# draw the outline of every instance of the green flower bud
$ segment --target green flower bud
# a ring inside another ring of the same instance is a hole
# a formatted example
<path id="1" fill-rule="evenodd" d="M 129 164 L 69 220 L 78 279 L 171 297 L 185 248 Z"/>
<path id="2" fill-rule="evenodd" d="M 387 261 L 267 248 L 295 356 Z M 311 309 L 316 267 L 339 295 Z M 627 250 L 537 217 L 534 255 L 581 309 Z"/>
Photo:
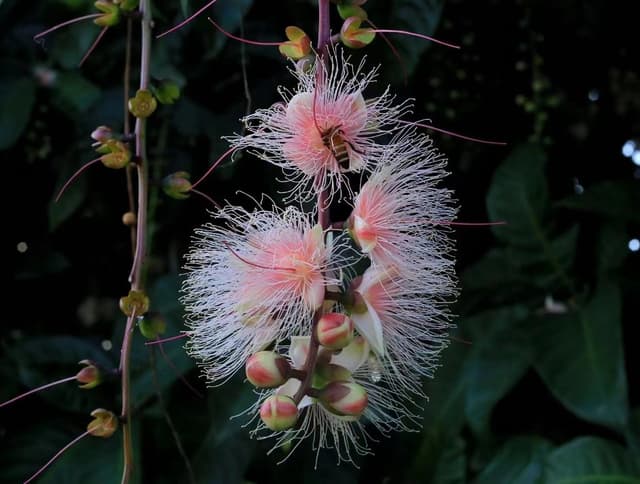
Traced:
<path id="1" fill-rule="evenodd" d="M 180 97 L 180 87 L 174 82 L 167 80 L 163 80 L 158 87 L 152 85 L 151 89 L 156 99 L 162 104 L 174 104 L 176 100 Z"/>
<path id="2" fill-rule="evenodd" d="M 170 197 L 176 199 L 185 199 L 189 197 L 189 192 L 191 189 L 191 184 L 189 180 L 190 174 L 184 171 L 179 171 L 164 178 L 162 185 L 163 187 L 163 191 Z"/>
<path id="3" fill-rule="evenodd" d="M 115 25 L 119 22 L 120 18 L 120 9 L 118 5 L 109 1 L 103 0 L 99 0 L 94 3 L 95 8 L 104 14 L 94 19 L 94 23 L 102 27 L 110 27 Z"/>
<path id="4" fill-rule="evenodd" d="M 100 370 L 94 362 L 86 359 L 79 362 L 80 365 L 86 365 L 76 374 L 76 378 L 79 383 L 83 383 L 83 385 L 79 385 L 80 388 L 86 389 L 90 389 L 94 388 L 100 384 L 102 380 L 102 375 Z"/>
<path id="5" fill-rule="evenodd" d="M 294 60 L 298 60 L 310 54 L 311 52 L 311 41 L 308 35 L 300 28 L 293 26 L 289 26 L 285 29 L 285 33 L 288 40 L 280 45 L 279 48 L 280 53 L 285 56 Z"/>
<path id="6" fill-rule="evenodd" d="M 94 409 L 90 415 L 95 418 L 87 425 L 87 430 L 90 435 L 97 437 L 108 438 L 118 429 L 118 417 L 113 413 L 104 409 Z"/>
<path id="7" fill-rule="evenodd" d="M 152 93 L 148 90 L 138 90 L 133 98 L 129 99 L 128 104 L 129 110 L 136 118 L 146 118 L 152 115 L 157 107 L 157 102 Z"/>
<path id="8" fill-rule="evenodd" d="M 153 340 L 158 338 L 161 335 L 165 333 L 166 329 L 166 321 L 159 313 L 154 313 L 143 318 L 138 321 L 138 326 L 142 335 L 147 339 Z"/>
<path id="9" fill-rule="evenodd" d="M 362 19 L 356 16 L 354 16 L 346 19 L 341 29 L 340 34 L 341 41 L 348 47 L 356 49 L 365 47 L 373 41 L 375 37 L 375 33 L 370 29 L 365 28 L 365 29 L 360 28 L 362 21 Z"/>
<path id="10" fill-rule="evenodd" d="M 127 316 L 131 316 L 135 313 L 136 316 L 143 316 L 149 309 L 150 301 L 144 292 L 140 291 L 131 290 L 127 296 L 120 298 L 119 305 L 123 313 Z"/>
<path id="11" fill-rule="evenodd" d="M 259 388 L 274 388 L 284 384 L 287 380 L 291 367 L 288 361 L 282 356 L 270 351 L 261 351 L 249 357 L 246 363 L 245 370 L 247 378 L 253 385 Z"/>
<path id="12" fill-rule="evenodd" d="M 355 17 L 359 18 L 363 21 L 367 20 L 368 16 L 365 10 L 361 7 L 357 5 L 338 4 L 337 8 L 340 16 L 344 21 L 350 17 Z"/>
<path id="13" fill-rule="evenodd" d="M 298 415 L 298 410 L 294 400 L 290 397 L 283 395 L 272 395 L 263 402 L 260 408 L 260 418 L 268 428 L 274 431 L 281 431 L 289 429 L 293 427 L 297 421 Z"/>
<path id="14" fill-rule="evenodd" d="M 341 416 L 359 417 L 364 411 L 368 403 L 368 397 L 365 389 L 360 385 L 356 383 L 348 381 L 336 381 L 330 383 L 319 392 L 319 399 L 323 406 L 331 412 Z"/>

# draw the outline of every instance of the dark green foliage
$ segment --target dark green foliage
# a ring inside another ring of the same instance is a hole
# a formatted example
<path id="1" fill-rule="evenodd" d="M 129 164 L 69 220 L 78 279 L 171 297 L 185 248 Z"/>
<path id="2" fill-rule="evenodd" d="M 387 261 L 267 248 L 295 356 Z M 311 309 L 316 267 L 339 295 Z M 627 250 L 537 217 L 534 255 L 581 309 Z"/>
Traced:
<path id="1" fill-rule="evenodd" d="M 459 51 L 392 34 L 388 35 L 403 57 L 402 68 L 380 36 L 364 51 L 372 64 L 382 61 L 380 89 L 390 80 L 399 97 L 416 97 L 415 119 L 431 118 L 437 127 L 510 142 L 507 148 L 481 146 L 439 135 L 433 138 L 449 159 L 450 184 L 461 204 L 461 222 L 506 221 L 506 226 L 456 229 L 462 294 L 454 310 L 456 328 L 433 379 L 424 382 L 423 422 L 420 432 L 394 434 L 373 444 L 376 455 L 357 458 L 358 467 L 337 463 L 330 451 L 317 458 L 307 442 L 284 464 L 285 451 L 249 437 L 246 414 L 232 420 L 256 400 L 242 374 L 220 387 L 206 389 L 195 362 L 185 355 L 182 340 L 163 345 L 170 363 L 135 330 L 132 364 L 136 482 L 167 484 L 190 482 L 165 415 L 170 415 L 199 483 L 313 483 L 640 484 L 640 362 L 633 335 L 640 310 L 639 255 L 628 250 L 629 239 L 640 238 L 640 188 L 637 168 L 619 153 L 624 140 L 640 137 L 637 16 L 624 1 L 586 0 L 581 2 L 418 0 L 369 0 L 365 7 L 377 27 L 412 30 L 463 45 Z M 0 343 L 0 401 L 39 385 L 77 373 L 79 360 L 89 358 L 112 370 L 117 366 L 125 317 L 117 310 L 118 298 L 127 294 L 130 263 L 129 229 L 120 222 L 128 208 L 124 175 L 95 164 L 73 184 L 56 205 L 52 202 L 60 187 L 78 168 L 96 157 L 89 135 L 101 123 L 122 130 L 122 73 L 125 25 L 113 27 L 81 69 L 78 63 L 100 29 L 89 22 L 62 29 L 36 45 L 31 37 L 58 22 L 89 13 L 93 2 L 82 0 L 26 2 L 0 1 L 0 152 L 11 188 L 3 211 L 10 216 L 2 232 L 12 254 Z M 153 42 L 152 82 L 173 81 L 181 90 L 173 105 L 160 105 L 150 122 L 151 189 L 148 285 L 152 311 L 167 322 L 167 337 L 185 329 L 179 299 L 179 273 L 193 228 L 208 220 L 208 202 L 195 196 L 175 201 L 162 193 L 162 179 L 174 172 L 189 171 L 193 183 L 228 146 L 220 137 L 243 131 L 239 120 L 248 110 L 242 68 L 245 64 L 252 111 L 279 101 L 276 85 L 293 86 L 286 64 L 275 48 L 243 46 L 221 35 L 205 20 L 208 14 L 225 29 L 253 40 L 280 41 L 287 25 L 297 25 L 315 37 L 315 2 L 298 0 L 276 2 L 221 0 L 181 31 Z M 21 482 L 68 442 L 83 432 L 95 407 L 120 411 L 118 379 L 110 378 L 90 392 L 71 381 L 0 410 L 0 482 Z M 111 484 L 120 481 L 121 434 L 107 440 L 87 437 L 44 474 L 43 483 Z M 216 200 L 253 206 L 239 191 L 278 198 L 277 170 L 245 154 L 223 164 L 198 188 Z M 204 1 L 154 2 L 157 34 L 204 5 Z M 206 397 L 198 398 L 180 380 L 181 376 Z M 134 28 L 133 59 L 139 52 L 138 31 Z M 597 103 L 587 98 L 593 89 L 600 93 Z M 15 251 L 19 242 L 27 243 L 26 253 Z"/>

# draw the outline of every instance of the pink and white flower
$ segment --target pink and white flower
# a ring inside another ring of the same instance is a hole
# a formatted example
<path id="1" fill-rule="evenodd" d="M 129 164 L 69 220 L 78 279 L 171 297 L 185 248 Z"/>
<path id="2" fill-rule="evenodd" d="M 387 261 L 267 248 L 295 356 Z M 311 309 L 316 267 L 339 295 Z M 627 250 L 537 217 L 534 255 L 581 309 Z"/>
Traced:
<path id="1" fill-rule="evenodd" d="M 394 143 L 397 149 L 385 151 L 375 170 L 356 196 L 353 204 L 354 208 L 349 220 L 349 230 L 362 251 L 370 258 L 373 265 L 395 269 L 405 277 L 418 272 L 422 278 L 424 269 L 436 273 L 453 270 L 451 241 L 442 226 L 455 218 L 456 210 L 451 199 L 451 191 L 438 186 L 446 174 L 446 159 L 435 150 L 429 137 L 415 134 L 409 130 L 399 135 Z"/>
<path id="2" fill-rule="evenodd" d="M 188 351 L 201 362 L 211 383 L 230 376 L 243 366 L 248 356 L 273 342 L 277 343 L 292 335 L 308 333 L 314 312 L 323 304 L 326 285 L 337 283 L 325 276 L 331 262 L 331 249 L 325 245 L 323 230 L 318 226 L 312 226 L 309 218 L 296 209 L 290 208 L 280 212 L 258 211 L 250 213 L 239 207 L 227 206 L 214 214 L 226 223 L 226 227 L 208 224 L 197 230 L 191 250 L 187 256 L 186 279 L 183 285 L 183 301 L 187 314 L 187 322 L 191 329 Z"/>
<path id="3" fill-rule="evenodd" d="M 421 277 L 405 277 L 397 269 L 372 266 L 351 282 L 350 292 L 354 302 L 350 306 L 350 316 L 357 330 L 367 341 L 376 355 L 391 371 L 390 382 L 396 387 L 421 396 L 420 388 L 414 384 L 417 375 L 432 376 L 440 352 L 448 345 L 448 332 L 451 326 L 448 305 L 456 294 L 455 281 L 452 264 L 447 264 L 439 269 L 422 271 Z"/>
<path id="4" fill-rule="evenodd" d="M 232 146 L 238 149 L 249 149 L 260 158 L 281 167 L 295 184 L 292 195 L 310 198 L 315 192 L 303 193 L 312 183 L 316 189 L 328 189 L 331 195 L 340 190 L 344 173 L 372 170 L 375 162 L 389 146 L 380 144 L 382 137 L 394 132 L 402 126 L 397 122 L 411 107 L 409 102 L 394 104 L 394 98 L 387 89 L 380 96 L 368 99 L 364 98 L 364 91 L 377 77 L 377 69 L 365 72 L 363 62 L 355 68 L 340 52 L 333 50 L 330 55 L 327 63 L 317 61 L 311 69 L 295 71 L 299 84 L 293 93 L 286 90 L 280 90 L 284 103 L 278 103 L 267 109 L 261 109 L 245 118 L 248 134 L 231 138 Z"/>

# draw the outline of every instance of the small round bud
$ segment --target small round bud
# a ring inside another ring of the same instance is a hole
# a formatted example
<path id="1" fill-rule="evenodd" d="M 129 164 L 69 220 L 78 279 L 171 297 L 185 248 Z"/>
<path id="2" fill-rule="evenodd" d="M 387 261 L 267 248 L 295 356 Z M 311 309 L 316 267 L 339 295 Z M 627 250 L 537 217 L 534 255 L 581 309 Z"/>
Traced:
<path id="1" fill-rule="evenodd" d="M 131 153 L 127 145 L 120 141 L 110 139 L 101 144 L 96 150 L 100 153 L 106 153 L 99 158 L 105 167 L 113 169 L 120 169 L 125 167 L 131 160 Z"/>
<path id="2" fill-rule="evenodd" d="M 122 217 L 122 223 L 126 226 L 131 226 L 135 225 L 137 220 L 136 215 L 135 213 L 129 211 L 125 213 L 124 213 Z"/>
<path id="3" fill-rule="evenodd" d="M 129 110 L 136 118 L 146 118 L 152 115 L 157 107 L 157 102 L 152 93 L 148 90 L 138 90 L 133 98 L 129 99 L 128 104 Z"/>
<path id="4" fill-rule="evenodd" d="M 344 22 L 340 32 L 340 38 L 343 44 L 350 48 L 356 49 L 365 47 L 373 41 L 375 37 L 375 32 L 370 29 L 365 28 L 361 28 L 362 19 L 356 16 L 353 16 L 346 19 Z"/>
<path id="5" fill-rule="evenodd" d="M 97 127 L 90 135 L 92 139 L 100 143 L 104 143 L 108 140 L 112 139 L 113 135 L 110 127 L 102 125 Z"/>
<path id="6" fill-rule="evenodd" d="M 127 296 L 120 298 L 119 305 L 123 313 L 127 316 L 131 316 L 135 313 L 136 316 L 143 316 L 149 309 L 150 301 L 147 295 L 141 291 L 131 290 Z"/>
<path id="7" fill-rule="evenodd" d="M 165 319 L 158 313 L 154 313 L 138 320 L 138 326 L 143 336 L 147 339 L 153 340 L 165 333 L 167 324 Z"/>
<path id="8" fill-rule="evenodd" d="M 180 171 L 164 177 L 162 184 L 163 190 L 165 194 L 172 198 L 181 200 L 189 197 L 189 191 L 191 190 L 192 186 L 189 180 L 190 174 L 185 171 Z"/>
<path id="9" fill-rule="evenodd" d="M 110 1 L 104 0 L 97 0 L 94 4 L 97 10 L 104 14 L 94 19 L 94 23 L 102 27 L 110 27 L 115 25 L 119 22 L 120 18 L 120 10 L 119 6 L 114 3 Z"/>
<path id="10" fill-rule="evenodd" d="M 292 428 L 296 423 L 298 416 L 298 410 L 296 405 L 292 398 L 284 395 L 272 395 L 265 400 L 261 406 L 260 411 L 260 416 L 265 425 L 270 429 L 276 431 L 282 431 Z"/>
<path id="11" fill-rule="evenodd" d="M 344 314 L 336 313 L 330 313 L 322 316 L 318 322 L 316 329 L 316 336 L 319 343 L 323 346 L 330 349 L 335 350 L 341 349 L 347 346 L 352 341 L 354 334 L 354 325 L 351 319 Z"/>
<path id="12" fill-rule="evenodd" d="M 79 388 L 88 389 L 94 388 L 100 384 L 102 380 L 102 376 L 100 370 L 93 361 L 89 360 L 83 360 L 78 363 L 81 365 L 85 365 L 76 375 L 76 380 L 80 383 Z"/>
<path id="13" fill-rule="evenodd" d="M 287 381 L 289 373 L 291 369 L 289 362 L 283 357 L 271 351 L 260 351 L 249 357 L 246 363 L 245 370 L 247 378 L 253 385 L 259 388 L 274 388 L 283 384 Z"/>
<path id="14" fill-rule="evenodd" d="M 118 429 L 118 419 L 114 413 L 104 409 L 94 409 L 90 415 L 95 418 L 88 424 L 87 429 L 88 433 L 96 437 L 108 438 Z"/>
<path id="15" fill-rule="evenodd" d="M 279 50 L 282 55 L 291 59 L 296 60 L 303 58 L 311 53 L 311 41 L 308 35 L 300 28 L 293 26 L 289 26 L 284 30 L 288 41 L 284 42 L 279 46 Z"/>
<path id="16" fill-rule="evenodd" d="M 365 389 L 360 385 L 356 383 L 348 381 L 336 381 L 329 384 L 320 391 L 319 399 L 323 406 L 331 412 L 341 416 L 346 416 L 359 417 L 364 411 L 368 403 L 368 397 Z"/>

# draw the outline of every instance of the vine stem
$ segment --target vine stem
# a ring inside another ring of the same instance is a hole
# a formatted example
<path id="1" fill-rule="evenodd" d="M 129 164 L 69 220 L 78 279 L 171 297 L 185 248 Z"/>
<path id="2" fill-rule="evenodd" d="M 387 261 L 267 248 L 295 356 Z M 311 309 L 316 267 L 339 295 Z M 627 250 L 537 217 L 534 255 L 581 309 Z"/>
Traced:
<path id="1" fill-rule="evenodd" d="M 147 221 L 148 193 L 148 166 L 146 140 L 146 120 L 142 118 L 137 118 L 135 128 L 135 145 L 137 163 L 136 167 L 138 187 L 136 239 L 133 264 L 130 276 L 131 290 L 141 291 L 143 287 L 142 270 L 145 261 Z M 134 458 L 132 444 L 131 424 L 130 420 L 131 412 L 130 363 L 131 345 L 136 317 L 135 311 L 128 317 L 123 338 L 120 368 L 121 372 L 122 400 L 121 418 L 123 427 L 123 463 L 122 484 L 128 484 L 132 475 Z M 150 67 L 152 16 L 150 0 L 141 0 L 139 8 L 141 19 L 140 87 L 141 91 L 149 88 L 149 75 Z"/>
<path id="2" fill-rule="evenodd" d="M 305 395 L 309 391 L 318 357 L 319 351 L 319 343 L 316 337 L 316 327 L 323 313 L 322 305 L 316 311 L 313 318 L 309 346 L 309 350 L 302 371 L 305 375 L 298 390 L 293 398 L 297 406 Z M 330 42 L 330 0 L 318 0 L 318 39 L 317 46 L 318 52 L 321 57 L 318 62 L 326 62 L 325 54 Z M 328 193 L 323 179 L 317 179 L 315 186 L 318 187 L 317 202 L 318 223 L 325 231 L 330 225 L 328 199 Z M 323 173 L 319 176 L 323 178 L 327 175 Z M 318 89 L 317 83 L 315 88 Z"/>

